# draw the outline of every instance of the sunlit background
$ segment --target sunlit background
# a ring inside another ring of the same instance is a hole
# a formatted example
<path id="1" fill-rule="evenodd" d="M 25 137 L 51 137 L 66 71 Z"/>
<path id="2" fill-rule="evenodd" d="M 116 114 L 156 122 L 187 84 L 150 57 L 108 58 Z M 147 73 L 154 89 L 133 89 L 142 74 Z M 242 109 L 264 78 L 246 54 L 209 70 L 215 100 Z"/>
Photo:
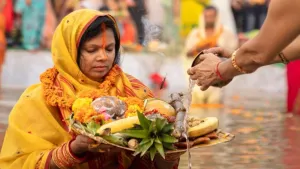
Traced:
<path id="1" fill-rule="evenodd" d="M 257 34 L 264 21 L 267 13 L 269 0 L 0 0 L 0 20 L 6 23 L 4 29 L 0 24 L 0 34 L 5 34 L 8 49 L 5 55 L 0 55 L 2 67 L 1 84 L 0 117 L 1 144 L 8 121 L 8 114 L 25 88 L 35 83 L 39 83 L 39 75 L 53 65 L 50 52 L 52 35 L 61 19 L 71 11 L 87 8 L 107 12 L 116 17 L 120 29 L 122 50 L 121 65 L 124 71 L 136 77 L 153 90 L 158 98 L 168 100 L 171 93 L 178 92 L 186 92 L 188 87 L 188 77 L 186 72 L 195 56 L 204 49 L 218 46 L 234 50 Z M 300 76 L 299 69 L 294 68 L 300 65 L 297 61 L 287 66 L 278 64 L 265 67 L 250 75 L 237 77 L 227 86 L 221 89 L 217 88 L 212 88 L 202 93 L 197 86 L 194 90 L 191 114 L 202 117 L 217 116 L 220 121 L 221 129 L 235 135 L 236 139 L 232 142 L 202 149 L 192 150 L 192 160 L 193 168 L 198 169 L 299 169 L 300 144 L 300 105 L 300 95 L 299 91 L 300 84 L 295 83 Z M 185 155 L 181 158 L 180 168 L 187 168 L 187 156 Z M 161 89 L 161 84 L 165 78 L 165 88 Z"/>

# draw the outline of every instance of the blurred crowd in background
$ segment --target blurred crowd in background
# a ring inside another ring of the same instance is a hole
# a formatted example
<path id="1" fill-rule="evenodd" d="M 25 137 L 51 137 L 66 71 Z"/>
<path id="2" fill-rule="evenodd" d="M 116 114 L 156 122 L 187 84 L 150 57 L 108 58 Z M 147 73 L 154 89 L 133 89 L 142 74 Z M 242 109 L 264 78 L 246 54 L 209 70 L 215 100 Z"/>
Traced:
<path id="1" fill-rule="evenodd" d="M 218 46 L 229 49 L 234 50 L 258 33 L 265 19 L 268 10 L 268 6 L 271 0 L 0 0 L 0 66 L 4 61 L 5 48 L 22 49 L 32 52 L 50 49 L 52 37 L 56 27 L 63 18 L 70 12 L 84 8 L 98 10 L 113 15 L 117 20 L 121 36 L 121 44 L 124 50 L 132 52 L 160 52 L 167 56 L 179 56 L 183 58 L 183 66 L 186 72 L 194 58 L 198 53 L 204 49 Z M 202 92 L 196 87 L 193 96 L 193 101 L 197 103 L 221 103 L 221 89 L 212 87 L 208 91 Z M 288 86 L 289 90 L 293 90 L 288 95 L 288 109 L 291 110 L 294 104 L 296 97 L 300 98 L 299 90 L 300 84 L 296 83 L 290 84 L 291 81 L 296 78 L 297 74 L 287 72 L 290 74 L 295 74 L 295 78 L 288 75 Z M 153 84 L 155 84 L 151 87 L 160 91 L 161 84 L 164 78 L 159 72 L 155 72 L 149 76 Z"/>
<path id="2" fill-rule="evenodd" d="M 230 39 L 235 38 L 242 43 L 249 38 L 246 33 L 254 30 L 258 30 L 262 24 L 266 15 L 269 0 L 176 0 L 84 0 L 0 0 L 0 10 L 5 20 L 5 33 L 8 47 L 20 47 L 24 49 L 33 51 L 45 48 L 50 48 L 53 33 L 57 25 L 64 16 L 73 11 L 83 8 L 88 8 L 105 12 L 108 12 L 117 18 L 122 37 L 121 40 L 123 45 L 132 44 L 146 46 L 145 41 L 147 29 L 152 25 L 156 25 L 158 30 L 164 30 L 162 34 L 157 37 L 151 39 L 157 39 L 168 42 L 170 37 L 185 40 L 188 34 L 196 33 L 191 30 L 196 27 L 207 27 L 217 25 L 215 32 L 207 33 L 207 39 L 214 36 L 216 40 L 223 32 L 234 34 Z M 225 18 L 221 21 L 213 17 L 214 13 L 208 14 L 204 16 L 207 20 L 202 20 L 198 18 L 202 16 L 205 7 L 214 4 L 222 16 L 228 7 L 228 3 L 230 3 L 230 12 L 234 19 L 234 29 L 226 30 L 226 26 L 229 27 L 233 26 L 227 24 L 223 29 L 222 23 L 228 22 L 229 18 Z M 142 18 L 150 19 L 148 25 Z M 201 22 L 212 22 L 205 25 Z M 210 47 L 217 44 L 211 43 Z M 150 33 L 156 30 L 150 29 Z M 199 19 L 200 23 L 196 23 Z"/>

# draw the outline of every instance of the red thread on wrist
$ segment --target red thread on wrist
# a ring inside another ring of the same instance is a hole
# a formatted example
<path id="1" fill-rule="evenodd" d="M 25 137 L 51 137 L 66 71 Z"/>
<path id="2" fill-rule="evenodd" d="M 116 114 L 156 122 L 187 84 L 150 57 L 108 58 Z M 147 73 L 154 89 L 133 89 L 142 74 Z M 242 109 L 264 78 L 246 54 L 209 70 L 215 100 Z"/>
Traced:
<path id="1" fill-rule="evenodd" d="M 220 75 L 219 68 L 219 64 L 222 62 L 219 62 L 216 66 L 216 73 L 219 78 L 223 81 L 225 81 L 221 74 Z"/>

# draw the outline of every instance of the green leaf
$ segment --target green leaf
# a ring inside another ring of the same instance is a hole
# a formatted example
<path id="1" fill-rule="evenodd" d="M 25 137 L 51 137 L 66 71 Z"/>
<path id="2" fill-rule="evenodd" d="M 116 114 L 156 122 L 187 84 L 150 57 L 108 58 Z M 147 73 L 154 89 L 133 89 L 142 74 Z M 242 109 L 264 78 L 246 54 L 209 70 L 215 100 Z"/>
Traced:
<path id="1" fill-rule="evenodd" d="M 140 139 L 148 138 L 149 135 L 147 130 L 124 130 L 120 132 L 118 132 L 125 135 L 126 136 L 134 138 L 142 138 Z"/>
<path id="2" fill-rule="evenodd" d="M 144 138 L 139 144 L 139 145 L 143 145 L 151 141 L 151 139 L 149 138 Z"/>
<path id="3" fill-rule="evenodd" d="M 172 132 L 174 129 L 174 124 L 170 123 L 169 123 L 165 125 L 162 130 L 162 133 L 168 134 Z"/>
<path id="4" fill-rule="evenodd" d="M 97 122 L 92 121 L 88 123 L 86 129 L 87 127 L 87 129 L 91 134 L 95 135 L 96 134 L 98 129 L 100 128 L 100 124 L 95 123 Z"/>
<path id="5" fill-rule="evenodd" d="M 157 137 L 155 139 L 155 143 L 162 144 L 161 140 Z"/>
<path id="6" fill-rule="evenodd" d="M 139 145 L 133 154 L 133 156 L 135 156 L 142 152 L 142 147 L 140 146 Z"/>
<path id="7" fill-rule="evenodd" d="M 146 153 L 153 144 L 154 140 L 153 142 L 153 139 L 150 139 L 152 140 L 144 145 L 142 145 L 143 149 L 142 147 L 141 157 Z"/>
<path id="8" fill-rule="evenodd" d="M 130 129 L 133 130 L 142 130 L 144 128 L 140 125 L 136 124 L 135 123 L 133 128 Z"/>
<path id="9" fill-rule="evenodd" d="M 151 123 L 151 121 L 146 118 L 143 113 L 137 112 L 138 118 L 141 126 L 145 129 L 149 129 L 149 127 Z"/>
<path id="10" fill-rule="evenodd" d="M 87 132 L 89 132 L 85 124 L 79 123 L 79 125 L 81 128 L 83 130 Z"/>
<path id="11" fill-rule="evenodd" d="M 148 132 L 150 136 L 150 133 L 152 133 L 156 134 L 157 133 L 156 124 L 154 121 L 151 122 Z"/>
<path id="12" fill-rule="evenodd" d="M 176 139 L 176 138 L 166 134 L 162 134 L 161 141 L 167 143 L 175 143 L 179 141 Z"/>
<path id="13" fill-rule="evenodd" d="M 163 129 L 166 124 L 167 124 L 166 119 L 164 119 L 156 118 L 156 124 L 157 132 L 159 132 Z"/>
<path id="14" fill-rule="evenodd" d="M 155 143 L 154 144 L 156 149 L 163 158 L 165 159 L 164 149 L 162 145 L 163 144 Z"/>
<path id="15" fill-rule="evenodd" d="M 152 146 L 150 149 L 150 153 L 151 161 L 153 161 L 157 151 L 155 147 L 156 146 Z"/>
<path id="16" fill-rule="evenodd" d="M 69 127 L 68 125 L 69 129 L 70 131 L 72 127 L 72 126 L 75 122 L 74 118 L 72 117 L 74 117 L 74 113 L 71 113 L 70 115 L 66 120 L 70 121 L 69 122 Z"/>
<path id="17" fill-rule="evenodd" d="M 123 137 L 111 134 L 112 135 L 103 136 L 103 138 L 111 143 L 116 144 L 122 146 L 127 146 L 127 142 Z"/>
<path id="18" fill-rule="evenodd" d="M 176 149 L 172 143 L 163 143 L 163 147 L 166 149 L 171 150 L 176 150 Z"/>

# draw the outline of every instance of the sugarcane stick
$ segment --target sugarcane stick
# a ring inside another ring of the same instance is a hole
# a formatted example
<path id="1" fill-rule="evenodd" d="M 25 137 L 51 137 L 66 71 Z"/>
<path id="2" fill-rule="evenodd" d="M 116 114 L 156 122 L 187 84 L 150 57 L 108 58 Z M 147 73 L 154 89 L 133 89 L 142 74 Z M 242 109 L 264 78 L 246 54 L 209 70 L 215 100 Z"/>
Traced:
<path id="1" fill-rule="evenodd" d="M 177 138 L 183 137 L 182 136 L 182 135 L 185 131 L 185 123 L 186 109 L 183 104 L 182 100 L 182 96 L 184 96 L 180 93 L 173 93 L 175 94 L 171 94 L 171 100 L 172 100 L 170 104 L 175 108 L 176 113 L 176 117 L 175 121 L 174 128 L 172 135 L 173 136 Z"/>

